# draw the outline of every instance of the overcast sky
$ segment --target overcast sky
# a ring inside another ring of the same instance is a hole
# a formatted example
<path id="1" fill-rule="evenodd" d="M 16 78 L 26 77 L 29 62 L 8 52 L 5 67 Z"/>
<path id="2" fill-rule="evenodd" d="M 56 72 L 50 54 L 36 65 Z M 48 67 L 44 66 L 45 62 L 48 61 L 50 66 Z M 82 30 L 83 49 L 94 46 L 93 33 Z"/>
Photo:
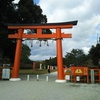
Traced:
<path id="1" fill-rule="evenodd" d="M 96 45 L 97 41 L 97 33 L 99 38 L 100 34 L 100 0 L 35 0 L 37 3 L 37 5 L 41 5 L 40 6 L 43 11 L 43 14 L 47 16 L 48 22 L 48 23 L 51 22 L 53 23 L 58 22 L 65 22 L 78 20 L 78 22 L 77 26 L 74 26 L 73 29 L 67 30 L 62 30 L 62 32 L 69 33 L 69 32 L 72 33 L 72 38 L 63 39 L 62 43 L 63 49 L 63 56 L 67 53 L 65 52 L 69 52 L 73 49 L 81 49 L 87 54 L 92 45 Z M 39 47 L 38 41 L 33 41 L 33 47 L 31 49 L 31 54 L 30 59 L 35 60 L 43 60 L 47 59 L 51 57 L 55 57 L 56 55 L 56 42 L 54 41 L 48 41 L 49 45 L 50 46 L 45 46 L 47 45 L 43 42 L 40 44 L 43 46 Z M 17 1 L 19 0 L 15 0 Z"/>

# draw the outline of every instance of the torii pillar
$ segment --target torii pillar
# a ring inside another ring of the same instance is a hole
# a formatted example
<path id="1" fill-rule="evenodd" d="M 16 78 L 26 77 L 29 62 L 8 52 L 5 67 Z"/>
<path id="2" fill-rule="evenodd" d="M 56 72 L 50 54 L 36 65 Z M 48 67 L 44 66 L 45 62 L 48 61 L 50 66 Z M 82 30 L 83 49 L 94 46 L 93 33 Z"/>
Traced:
<path id="1" fill-rule="evenodd" d="M 75 25 L 77 25 L 77 21 L 70 21 L 72 22 L 56 23 L 52 23 L 40 24 L 22 25 L 23 24 L 17 25 L 9 25 L 8 28 L 11 29 L 18 29 L 18 33 L 13 34 L 9 34 L 8 38 L 16 38 L 17 40 L 16 49 L 14 62 L 14 66 L 12 71 L 12 75 L 10 81 L 18 81 L 22 79 L 19 78 L 19 74 L 20 60 L 21 50 L 22 42 L 22 38 L 26 38 L 30 39 L 28 38 L 37 39 L 52 39 L 52 38 L 56 40 L 56 47 L 57 63 L 58 75 L 58 79 L 54 82 L 58 82 L 62 83 L 66 82 L 64 75 L 63 63 L 62 50 L 62 39 L 65 38 L 71 38 L 72 35 L 71 34 L 67 34 L 61 33 L 61 29 L 66 28 L 71 28 Z M 50 34 L 42 34 L 42 29 L 56 29 L 56 33 Z M 37 33 L 35 34 L 27 34 L 23 33 L 24 28 L 25 29 L 37 29 Z"/>
<path id="2" fill-rule="evenodd" d="M 15 56 L 14 61 L 14 66 L 12 70 L 12 76 L 10 77 L 13 77 L 9 80 L 12 81 L 18 81 L 22 79 L 18 78 L 19 77 L 19 73 L 20 61 L 21 55 L 22 43 L 22 39 L 23 29 L 19 29 L 18 32 L 18 36 L 16 46 Z"/>
<path id="3" fill-rule="evenodd" d="M 59 28 L 56 29 L 57 36 L 56 45 L 56 49 L 57 61 L 57 65 L 58 75 L 58 79 L 54 82 L 66 82 L 64 75 L 63 62 L 62 49 L 62 42 L 61 33 L 61 29 Z"/>

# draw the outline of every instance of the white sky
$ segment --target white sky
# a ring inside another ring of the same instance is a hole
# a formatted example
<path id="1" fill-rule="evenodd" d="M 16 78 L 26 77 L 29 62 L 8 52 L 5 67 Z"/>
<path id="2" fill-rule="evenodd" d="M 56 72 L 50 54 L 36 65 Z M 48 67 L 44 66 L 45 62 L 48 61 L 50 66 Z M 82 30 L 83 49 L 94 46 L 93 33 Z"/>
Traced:
<path id="1" fill-rule="evenodd" d="M 69 30 L 62 30 L 62 32 L 69 33 L 69 32 L 72 33 L 72 38 L 68 39 L 64 39 L 62 42 L 63 50 L 63 56 L 64 54 L 65 56 L 66 52 L 70 52 L 73 49 L 80 49 L 84 50 L 85 53 L 89 53 L 88 52 L 92 45 L 95 45 L 97 42 L 97 33 L 100 37 L 100 0 L 39 0 L 41 1 L 37 4 L 42 8 L 44 14 L 47 16 L 48 22 L 64 22 L 78 20 L 78 24 L 73 29 Z M 49 58 L 52 57 L 56 56 L 56 42 L 49 41 L 49 46 L 44 45 L 43 41 L 42 43 L 42 47 L 39 47 L 39 44 L 35 41 L 33 41 L 33 47 L 31 49 L 31 54 L 30 59 L 35 60 L 44 60 Z M 20 0 L 15 0 L 18 1 Z"/>
<path id="2" fill-rule="evenodd" d="M 17 3 L 21 0 L 14 0 L 14 3 Z"/>

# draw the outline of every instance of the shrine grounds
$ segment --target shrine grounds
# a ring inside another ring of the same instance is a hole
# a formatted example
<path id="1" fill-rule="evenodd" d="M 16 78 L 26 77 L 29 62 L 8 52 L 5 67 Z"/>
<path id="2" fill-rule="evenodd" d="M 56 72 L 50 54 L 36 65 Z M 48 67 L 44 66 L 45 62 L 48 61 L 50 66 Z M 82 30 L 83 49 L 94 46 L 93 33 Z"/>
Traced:
<path id="1" fill-rule="evenodd" d="M 37 80 L 37 75 L 30 75 L 29 80 L 27 80 L 27 75 L 20 75 L 21 81 L 13 82 L 6 80 L 0 80 L 0 100 L 100 100 L 100 84 L 94 84 L 78 83 L 68 83 L 70 82 L 62 83 L 56 83 L 55 81 L 57 78 L 57 73 L 55 72 L 53 73 L 41 75 L 40 74 L 38 82 Z M 46 79 L 47 75 L 48 77 L 48 82 Z"/>

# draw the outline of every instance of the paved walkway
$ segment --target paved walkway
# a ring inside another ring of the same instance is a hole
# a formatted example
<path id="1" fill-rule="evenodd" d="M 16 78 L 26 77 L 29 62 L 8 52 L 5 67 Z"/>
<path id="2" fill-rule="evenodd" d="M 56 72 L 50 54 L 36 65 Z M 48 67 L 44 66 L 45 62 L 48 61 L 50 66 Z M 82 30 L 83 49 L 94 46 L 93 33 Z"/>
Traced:
<path id="1" fill-rule="evenodd" d="M 0 100 L 100 100 L 100 85 L 98 84 L 82 84 L 66 83 L 56 83 L 55 81 L 57 78 L 57 74 L 55 73 L 51 73 L 49 74 L 41 75 L 39 76 L 40 80 L 38 82 L 36 79 L 36 75 L 32 75 L 31 74 L 30 79 L 31 80 L 27 81 L 27 76 L 23 75 L 19 76 L 23 79 L 21 81 L 13 82 L 5 80 L 1 80 L 0 83 Z M 50 77 L 49 78 L 49 80 L 50 81 L 46 82 L 46 76 Z"/>

